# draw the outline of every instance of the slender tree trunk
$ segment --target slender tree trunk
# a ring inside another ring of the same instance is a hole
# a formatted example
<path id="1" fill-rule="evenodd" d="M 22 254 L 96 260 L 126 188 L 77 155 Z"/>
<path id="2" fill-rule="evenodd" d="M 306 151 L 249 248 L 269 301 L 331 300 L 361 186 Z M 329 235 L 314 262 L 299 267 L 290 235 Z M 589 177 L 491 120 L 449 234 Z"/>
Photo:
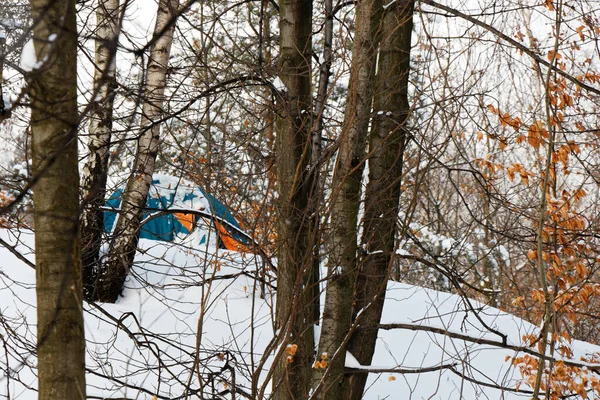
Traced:
<path id="1" fill-rule="evenodd" d="M 316 232 L 315 242 L 321 243 L 321 234 L 320 223 L 323 198 L 323 183 L 320 177 L 322 159 L 322 136 L 324 121 L 325 105 L 327 101 L 329 89 L 329 79 L 331 75 L 331 70 L 333 51 L 332 47 L 333 43 L 333 0 L 324 0 L 325 18 L 324 22 L 323 53 L 323 60 L 319 68 L 319 76 L 318 87 L 315 102 L 315 113 L 316 119 L 314 123 L 315 127 L 312 131 L 311 147 L 311 157 L 310 170 L 313 175 L 313 180 L 314 194 L 311 198 L 310 214 L 314 220 L 311 222 L 313 231 Z M 313 279 L 315 283 L 313 293 L 313 310 L 314 318 L 317 324 L 319 323 L 320 311 L 321 307 L 320 300 L 321 288 L 319 283 L 321 279 L 320 272 L 321 259 L 319 254 L 320 250 L 320 246 L 313 246 Z"/>
<path id="2" fill-rule="evenodd" d="M 6 38 L 4 30 L 1 26 L 0 29 L 0 122 L 10 117 L 10 110 L 6 109 L 4 101 L 4 94 L 2 78 L 3 69 L 4 65 Z"/>
<path id="3" fill-rule="evenodd" d="M 315 370 L 316 380 L 323 378 L 320 390 L 316 393 L 320 399 L 343 399 L 345 352 L 346 347 L 344 341 L 349 331 L 352 321 L 353 296 L 356 277 L 357 251 L 357 223 L 367 135 L 371 113 L 375 67 L 375 62 L 380 35 L 380 25 L 382 10 L 382 0 L 364 0 L 357 4 L 356 17 L 356 31 L 346 109 L 332 186 L 333 200 L 329 237 L 327 286 L 318 356 L 328 360 L 328 368 Z"/>
<path id="4" fill-rule="evenodd" d="M 357 277 L 355 315 L 360 311 L 359 325 L 372 327 L 380 322 L 388 277 L 388 273 L 395 247 L 404 148 L 408 132 L 406 124 L 409 113 L 408 90 L 413 9 L 414 0 L 397 0 L 384 11 L 382 35 L 378 64 L 374 97 L 374 117 L 369 145 L 369 179 L 366 189 L 364 223 L 362 246 L 366 251 L 360 263 L 360 269 Z M 363 365 L 370 365 L 374 352 L 378 329 L 359 329 L 353 335 L 348 345 L 348 351 Z M 344 398 L 358 400 L 362 398 L 368 374 L 352 374 L 345 387 L 348 391 Z"/>
<path id="5" fill-rule="evenodd" d="M 273 12 L 269 6 L 269 0 L 261 0 L 261 8 L 259 58 L 259 70 L 264 70 L 271 67 L 273 61 L 272 52 L 271 21 Z M 267 152 L 271 155 L 275 155 L 275 130 L 274 125 L 275 117 L 274 102 L 272 101 L 274 94 L 272 88 L 265 86 L 263 95 L 265 99 L 264 110 L 261 114 L 263 119 L 264 129 L 264 136 Z M 269 161 L 266 173 L 266 191 L 267 195 L 266 199 L 272 198 L 275 189 L 276 175 L 276 167 L 274 161 Z M 260 289 L 260 295 L 262 299 L 267 295 L 266 288 L 266 279 L 267 273 L 264 265 L 260 273 L 261 278 Z"/>
<path id="6" fill-rule="evenodd" d="M 83 170 L 82 188 L 84 212 L 83 210 L 81 231 L 84 297 L 95 301 L 94 288 L 97 279 L 99 256 L 104 225 L 104 213 L 101 208 L 104 204 L 105 200 L 108 171 L 109 151 L 112 130 L 113 108 L 116 86 L 116 73 L 115 62 L 118 37 L 120 29 L 119 16 L 119 0 L 100 0 L 96 13 L 97 23 L 97 37 L 95 41 L 95 58 L 94 91 L 96 99 L 91 110 L 88 143 L 89 155 Z"/>
<path id="7" fill-rule="evenodd" d="M 324 0 L 325 13 L 323 47 L 323 60 L 319 69 L 319 78 L 317 94 L 315 104 L 315 110 L 317 118 L 312 141 L 312 152 L 313 164 L 317 163 L 321 154 L 321 146 L 322 148 L 321 138 L 323 127 L 323 115 L 328 95 L 329 79 L 331 74 L 333 34 L 333 0 Z"/>
<path id="8" fill-rule="evenodd" d="M 37 23 L 34 27 L 34 43 L 37 60 L 44 60 L 42 66 L 30 74 L 31 117 L 33 172 L 39 179 L 33 188 L 35 233 L 38 359 L 39 399 L 67 400 L 76 399 L 85 399 L 85 341 L 83 324 L 80 246 L 78 225 L 79 215 L 79 185 L 77 143 L 77 37 L 75 0 L 31 0 L 32 16 Z"/>
<path id="9" fill-rule="evenodd" d="M 278 217 L 278 282 L 276 316 L 276 325 L 281 332 L 282 346 L 289 346 L 283 357 L 275 361 L 274 388 L 274 399 L 306 399 L 310 390 L 314 347 L 314 294 L 313 255 L 315 243 L 310 212 L 311 198 L 314 194 L 313 176 L 308 169 L 311 158 L 311 132 L 312 122 L 311 67 L 312 0 L 281 0 L 280 4 L 280 43 L 279 76 L 286 88 L 286 94 L 280 98 L 279 115 L 276 124 L 277 153 Z"/>
<path id="10" fill-rule="evenodd" d="M 137 151 L 131 175 L 128 180 L 121 204 L 121 211 L 114 230 L 107 260 L 103 263 L 95 290 L 99 301 L 116 302 L 134 259 L 139 238 L 141 219 L 152 179 L 160 138 L 160 126 L 158 121 L 163 115 L 164 92 L 166 84 L 167 70 L 175 26 L 174 21 L 178 13 L 179 0 L 160 0 L 154 32 L 154 41 L 151 46 L 145 82 L 144 96 Z"/>

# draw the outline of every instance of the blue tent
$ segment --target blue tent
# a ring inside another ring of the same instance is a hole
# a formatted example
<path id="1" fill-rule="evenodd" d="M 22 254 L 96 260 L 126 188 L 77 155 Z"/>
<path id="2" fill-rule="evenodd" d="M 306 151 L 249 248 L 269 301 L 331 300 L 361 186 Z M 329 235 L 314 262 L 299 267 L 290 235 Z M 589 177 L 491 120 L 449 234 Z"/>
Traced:
<path id="1" fill-rule="evenodd" d="M 208 222 L 215 230 L 219 247 L 231 250 L 247 250 L 250 241 L 242 232 L 239 224 L 229 209 L 213 196 L 195 184 L 181 179 L 166 175 L 154 175 L 150 188 L 143 217 L 144 223 L 141 229 L 140 238 L 171 242 L 179 236 L 191 234 L 197 227 L 200 216 L 183 212 L 169 213 L 162 213 L 159 211 L 172 209 L 183 210 L 202 211 Z M 106 203 L 106 207 L 115 211 L 104 211 L 104 229 L 107 233 L 111 232 L 116 220 L 117 213 L 120 208 L 123 189 L 119 187 L 109 198 Z M 201 236 L 198 244 L 205 244 L 208 237 L 208 231 Z"/>

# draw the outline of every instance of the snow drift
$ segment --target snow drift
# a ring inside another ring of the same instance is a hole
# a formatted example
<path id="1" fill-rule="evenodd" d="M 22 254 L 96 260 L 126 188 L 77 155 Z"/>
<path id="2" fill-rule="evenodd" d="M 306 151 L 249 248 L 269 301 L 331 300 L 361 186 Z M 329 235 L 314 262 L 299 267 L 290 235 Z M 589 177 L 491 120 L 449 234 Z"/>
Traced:
<path id="1" fill-rule="evenodd" d="M 142 239 L 133 270 L 122 296 L 116 304 L 85 304 L 88 398 L 177 399 L 204 393 L 205 398 L 231 398 L 231 387 L 236 387 L 236 398 L 252 398 L 252 381 L 262 386 L 272 361 L 264 354 L 273 337 L 274 282 L 265 282 L 266 296 L 260 297 L 261 285 L 255 276 L 266 267 L 258 256 L 227 251 L 207 246 L 199 249 Z M 527 385 L 518 385 L 521 380 L 520 371 L 509 361 L 521 354 L 522 336 L 535 332 L 535 326 L 508 314 L 458 296 L 389 281 L 382 323 L 373 364 L 367 368 L 378 371 L 370 374 L 365 399 L 478 399 L 512 399 L 529 397 Z M 34 262 L 32 232 L 1 230 L 0 237 L 5 245 L 0 248 L 0 336 L 3 350 L 0 359 L 0 399 L 36 399 L 35 350 L 35 271 L 28 263 Z M 573 355 L 568 361 L 582 364 L 580 358 L 600 351 L 600 347 L 576 341 L 572 345 Z M 347 367 L 364 369 L 349 357 Z"/>

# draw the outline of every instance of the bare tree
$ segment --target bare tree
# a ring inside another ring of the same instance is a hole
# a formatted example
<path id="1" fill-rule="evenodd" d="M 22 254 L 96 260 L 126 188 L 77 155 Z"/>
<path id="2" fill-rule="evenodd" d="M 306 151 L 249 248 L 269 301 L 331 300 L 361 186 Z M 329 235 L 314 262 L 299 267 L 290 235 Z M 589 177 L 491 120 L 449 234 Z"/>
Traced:
<path id="1" fill-rule="evenodd" d="M 384 12 L 382 24 L 382 34 L 374 96 L 374 116 L 369 144 L 369 180 L 366 187 L 365 198 L 364 231 L 362 236 L 363 252 L 356 284 L 356 300 L 354 312 L 355 317 L 360 319 L 359 324 L 365 327 L 378 325 L 381 318 L 389 272 L 396 247 L 397 227 L 404 152 L 405 145 L 410 131 L 407 123 L 410 112 L 408 92 L 414 0 L 394 1 L 387 6 Z M 373 357 L 378 330 L 359 329 L 352 335 L 347 348 L 362 365 L 369 365 Z M 367 374 L 354 374 L 350 380 L 347 389 L 347 399 L 361 399 L 365 388 Z"/>
<path id="2" fill-rule="evenodd" d="M 108 9 L 125 8 L 112 0 L 102 0 L 98 13 L 97 56 L 86 95 L 93 101 L 79 107 L 90 114 L 90 157 L 85 172 L 81 222 L 93 228 L 91 234 L 83 233 L 88 297 L 116 302 L 122 289 L 126 299 L 116 307 L 89 302 L 89 316 L 102 327 L 89 352 L 89 398 L 131 398 L 130 390 L 152 397 L 268 398 L 272 398 L 357 399 L 369 396 L 387 376 L 414 397 L 424 382 L 449 380 L 468 389 L 550 398 L 599 393 L 597 357 L 580 362 L 570 355 L 569 337 L 597 339 L 599 203 L 591 194 L 598 191 L 598 110 L 597 23 L 589 17 L 597 8 L 585 2 L 520 0 L 518 8 L 499 2 L 481 5 L 481 12 L 445 1 L 413 0 L 341 2 L 189 2 L 171 15 L 146 44 L 129 35 L 131 9 L 107 19 Z M 183 212 L 196 216 L 185 223 L 214 218 L 212 207 L 156 211 L 145 204 L 153 171 L 186 178 L 205 189 L 208 203 L 217 198 L 239 218 L 247 245 L 237 248 L 256 252 L 239 254 L 186 235 L 159 244 L 135 239 L 143 222 Z M 101 265 L 99 261 L 108 146 L 119 141 L 121 166 L 112 165 L 110 180 L 130 174 L 117 229 L 103 235 L 113 241 Z M 0 366 L 13 383 L 15 364 L 35 372 L 27 357 L 18 358 L 19 340 L 27 343 L 26 327 L 19 325 L 18 334 L 0 337 L 10 356 L 0 357 Z M 489 314 L 513 318 L 480 303 L 501 307 L 534 323 L 525 339 L 508 335 L 504 327 L 485 323 Z M 478 373 L 477 346 L 487 346 L 512 353 L 497 378 Z M 418 292 L 431 294 L 427 315 L 415 315 L 390 303 L 408 301 Z M 412 357 L 428 334 L 435 338 L 429 347 L 447 358 Z M 163 304 L 168 304 L 178 332 L 162 332 Z M 26 114 L 24 100 L 13 103 L 13 118 Z M 132 67 L 107 61 L 118 51 L 119 59 L 134 58 Z M 384 298 L 397 315 L 382 322 Z M 8 312 L 0 316 L 0 326 L 16 326 Z M 123 121 L 142 117 L 138 129 L 129 129 Z M 414 333 L 415 342 L 385 342 Z M 88 51 L 88 34 L 80 34 L 81 52 Z M 2 251 L 17 252 L 22 248 L 1 242 Z M 158 45 L 173 36 L 172 52 Z M 4 68 L 18 71 L 11 55 Z M 317 298 L 326 290 L 322 316 Z M 443 299 L 455 300 L 461 307 L 448 308 Z M 540 35 L 535 24 L 542 20 L 547 31 Z M 393 361 L 381 365 L 384 349 Z M 136 366 L 119 373 L 117 365 Z M 419 286 L 457 294 L 434 293 Z M 150 67 L 142 66 L 149 49 Z M 12 203 L 0 195 L 1 206 Z M 121 86 L 115 95 L 115 75 Z M 279 25 L 270 17 L 279 12 Z"/>
<path id="3" fill-rule="evenodd" d="M 0 26 L 0 76 L 1 76 L 4 69 L 4 61 L 6 49 L 6 35 L 3 27 Z M 2 79 L 0 78 L 0 122 L 10 116 L 10 111 L 6 109 L 6 103 L 4 98 L 4 94 L 2 82 Z"/>
<path id="4" fill-rule="evenodd" d="M 324 376 L 319 368 L 315 373 L 317 382 L 323 378 L 321 391 L 317 391 L 319 398 L 343 399 L 343 388 L 346 383 L 344 377 L 347 338 L 351 331 L 357 268 L 358 217 L 368 130 L 372 109 L 375 65 L 381 33 L 382 1 L 362 1 L 357 4 L 356 17 L 357 30 L 355 34 L 351 67 L 342 132 L 338 140 L 339 144 L 332 184 L 332 206 L 328 239 L 326 246 L 329 261 L 322 328 L 317 356 L 327 355 L 329 365 Z"/>
<path id="5" fill-rule="evenodd" d="M 106 302 L 114 302 L 118 298 L 135 257 L 143 211 L 151 182 L 159 145 L 161 124 L 160 120 L 163 116 L 164 96 L 169 58 L 175 27 L 175 21 L 179 13 L 179 0 L 161 0 L 159 4 L 153 40 L 150 49 L 143 96 L 142 115 L 137 150 L 132 170 L 121 203 L 121 211 L 114 229 L 108 256 L 99 269 L 94 298 Z"/>
<path id="6" fill-rule="evenodd" d="M 96 13 L 97 27 L 97 35 L 95 43 L 94 97 L 90 117 L 90 121 L 88 141 L 88 155 L 83 171 L 82 183 L 83 205 L 81 232 L 82 240 L 82 255 L 84 292 L 85 297 L 90 299 L 94 298 L 94 286 L 97 280 L 99 256 L 104 228 L 104 212 L 102 208 L 105 202 L 109 155 L 113 124 L 113 109 L 116 87 L 116 58 L 118 39 L 121 26 L 119 0 L 104 0 L 99 2 Z"/>
<path id="7" fill-rule="evenodd" d="M 274 399 L 307 398 L 311 384 L 314 340 L 313 324 L 319 319 L 314 312 L 314 250 L 316 233 L 312 228 L 315 220 L 310 214 L 312 198 L 315 194 L 314 179 L 308 167 L 311 161 L 311 132 L 313 123 L 312 112 L 311 69 L 312 0 L 291 0 L 280 3 L 279 15 L 280 35 L 279 76 L 286 89 L 280 95 L 276 126 L 278 205 L 278 282 L 276 324 L 281 331 L 279 356 L 276 362 L 274 378 Z"/>
<path id="8" fill-rule="evenodd" d="M 37 347 L 40 399 L 86 399 L 85 374 L 85 343 L 83 322 L 79 224 L 79 184 L 77 146 L 78 113 L 77 108 L 77 37 L 75 0 L 33 0 L 31 4 L 34 22 L 34 35 L 35 55 L 38 61 L 30 75 L 31 118 L 33 166 L 36 182 L 34 186 L 34 212 L 35 234 L 37 310 Z"/>

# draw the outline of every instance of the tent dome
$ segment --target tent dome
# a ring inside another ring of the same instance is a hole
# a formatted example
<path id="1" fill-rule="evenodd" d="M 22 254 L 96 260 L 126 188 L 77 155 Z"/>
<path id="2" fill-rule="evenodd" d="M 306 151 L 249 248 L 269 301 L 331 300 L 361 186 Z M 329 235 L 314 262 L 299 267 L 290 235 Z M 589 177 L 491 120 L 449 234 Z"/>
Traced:
<path id="1" fill-rule="evenodd" d="M 216 198 L 192 182 L 172 176 L 160 174 L 155 174 L 149 190 L 140 233 L 140 238 L 171 242 L 194 233 L 199 245 L 205 244 L 211 236 L 216 237 L 218 247 L 239 251 L 246 251 L 249 244 L 248 236 L 243 233 L 238 222 L 228 208 Z M 124 189 L 118 187 L 107 200 L 104 215 L 104 231 L 110 233 L 115 225 L 117 214 L 119 210 Z"/>

